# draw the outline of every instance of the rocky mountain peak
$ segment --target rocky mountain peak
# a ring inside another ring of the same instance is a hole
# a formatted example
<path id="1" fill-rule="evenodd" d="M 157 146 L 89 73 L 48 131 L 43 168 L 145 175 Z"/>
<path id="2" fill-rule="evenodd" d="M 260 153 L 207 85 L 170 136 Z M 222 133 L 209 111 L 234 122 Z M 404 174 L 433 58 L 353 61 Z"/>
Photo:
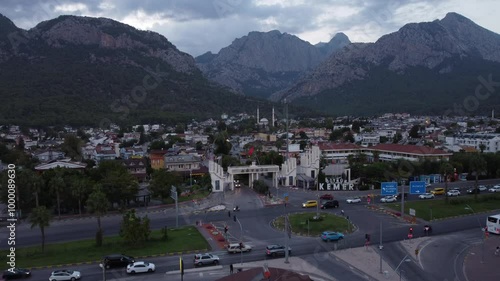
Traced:
<path id="1" fill-rule="evenodd" d="M 234 40 L 229 46 L 222 48 L 218 54 L 206 53 L 196 58 L 197 64 L 207 77 L 217 82 L 227 86 L 238 92 L 267 98 L 273 92 L 287 87 L 297 78 L 318 65 L 330 54 L 349 43 L 342 34 L 336 35 L 330 42 L 318 47 L 293 35 L 275 30 L 267 32 L 253 31 L 242 37 Z"/>
<path id="2" fill-rule="evenodd" d="M 131 26 L 106 18 L 99 18 L 75 16 L 69 16 L 65 15 L 54 19 L 42 22 L 29 31 L 31 35 L 41 39 L 52 48 L 64 48 L 77 45 L 92 48 L 96 47 L 104 49 L 111 49 L 121 51 L 133 51 L 148 57 L 152 57 L 163 60 L 173 66 L 176 71 L 189 73 L 197 70 L 194 60 L 191 56 L 185 53 L 181 52 L 163 36 L 155 32 L 138 30 Z"/>
<path id="3" fill-rule="evenodd" d="M 315 46 L 321 50 L 326 56 L 328 56 L 346 46 L 350 44 L 351 42 L 348 37 L 344 33 L 340 32 L 340 33 L 335 34 L 332 38 L 328 43 L 322 42 L 316 44 Z"/>
<path id="4" fill-rule="evenodd" d="M 383 36 L 374 43 L 360 45 L 352 44 L 350 48 L 345 48 L 331 56 L 321 65 L 286 91 L 275 93 L 273 99 L 288 97 L 290 99 L 305 96 L 313 96 L 328 89 L 333 89 L 355 81 L 369 79 L 370 71 L 375 68 L 379 69 L 386 69 L 397 74 L 403 74 L 409 69 L 419 67 L 440 73 L 449 73 L 453 71 L 455 60 L 470 59 L 485 60 L 493 62 L 500 62 L 500 35 L 483 28 L 473 22 L 469 19 L 457 13 L 449 13 L 442 19 L 431 22 L 413 23 L 406 24 L 397 31 Z"/>

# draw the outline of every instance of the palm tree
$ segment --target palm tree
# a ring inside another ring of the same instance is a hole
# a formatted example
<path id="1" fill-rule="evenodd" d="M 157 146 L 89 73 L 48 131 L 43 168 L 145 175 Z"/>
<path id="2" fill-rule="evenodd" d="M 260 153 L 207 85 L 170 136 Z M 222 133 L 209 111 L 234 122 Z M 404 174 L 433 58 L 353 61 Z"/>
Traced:
<path id="1" fill-rule="evenodd" d="M 47 210 L 45 206 L 41 206 L 33 209 L 32 212 L 29 217 L 29 221 L 31 224 L 31 228 L 38 227 L 40 228 L 42 236 L 42 253 L 44 252 L 45 240 L 45 228 L 49 226 L 50 224 L 50 214 L 49 210 Z"/>
<path id="2" fill-rule="evenodd" d="M 448 162 L 442 162 L 440 166 L 440 173 L 444 175 L 445 187 L 445 202 L 448 203 L 448 179 L 450 175 L 454 172 L 454 169 L 452 165 Z"/>
<path id="3" fill-rule="evenodd" d="M 479 174 L 485 172 L 487 169 L 487 163 L 481 154 L 477 153 L 475 154 L 474 154 L 470 160 L 469 167 L 470 165 L 470 170 L 475 173 L 475 186 L 474 199 L 476 202 L 477 198 L 477 195 L 479 191 L 478 188 L 478 178 Z"/>
<path id="4" fill-rule="evenodd" d="M 97 221 L 98 227 L 96 235 L 96 246 L 102 246 L 103 234 L 101 223 L 101 217 L 106 214 L 109 207 L 109 202 L 105 194 L 102 190 L 102 185 L 96 184 L 93 191 L 89 196 L 87 200 L 87 206 L 90 213 L 94 213 L 97 217 Z"/>
<path id="5" fill-rule="evenodd" d="M 82 207 L 81 205 L 83 197 L 87 194 L 88 187 L 89 185 L 88 180 L 80 178 L 73 178 L 72 184 L 71 187 L 72 196 L 73 196 L 77 199 L 78 203 L 79 214 L 81 215 L 82 213 Z"/>
<path id="6" fill-rule="evenodd" d="M 65 183 L 62 177 L 61 173 L 56 172 L 55 176 L 50 180 L 49 185 L 52 192 L 56 194 L 56 198 L 58 214 L 58 218 L 60 218 L 61 213 L 60 208 L 60 194 L 63 190 L 65 186 Z"/>

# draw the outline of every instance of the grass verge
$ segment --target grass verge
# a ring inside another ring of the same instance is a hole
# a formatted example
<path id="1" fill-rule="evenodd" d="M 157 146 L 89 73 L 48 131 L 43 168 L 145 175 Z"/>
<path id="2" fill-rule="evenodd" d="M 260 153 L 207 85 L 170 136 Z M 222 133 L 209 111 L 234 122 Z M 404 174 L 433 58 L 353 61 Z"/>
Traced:
<path id="1" fill-rule="evenodd" d="M 304 213 L 290 214 L 289 219 L 291 227 L 293 233 L 298 233 L 302 235 L 316 236 L 320 235 L 324 231 L 334 231 L 338 232 L 347 233 L 351 232 L 354 228 L 344 217 L 340 217 L 329 213 L 319 212 L 320 216 L 318 220 L 314 219 L 317 213 L 313 212 L 308 213 Z M 284 217 L 280 217 L 274 220 L 273 224 L 275 228 L 282 230 L 284 229 Z"/>
<path id="2" fill-rule="evenodd" d="M 100 260 L 105 255 L 116 253 L 121 253 L 136 257 L 180 252 L 209 249 L 209 245 L 197 228 L 190 226 L 176 229 L 168 229 L 167 233 L 168 237 L 166 240 L 162 239 L 163 235 L 161 230 L 155 230 L 151 232 L 150 240 L 140 245 L 126 245 L 120 236 L 105 237 L 103 243 L 102 247 L 96 247 L 94 239 L 84 240 L 46 245 L 44 254 L 41 251 L 41 245 L 32 247 L 22 248 L 16 248 L 16 267 L 32 267 L 67 264 Z M 1 250 L 0 254 L 4 265 L 6 261 L 7 250 Z"/>
<path id="3" fill-rule="evenodd" d="M 477 201 L 474 200 L 473 196 L 449 198 L 449 202 L 447 204 L 444 199 L 431 200 L 411 201 L 405 202 L 405 214 L 409 214 L 409 208 L 414 209 L 417 217 L 428 221 L 437 219 L 441 219 L 463 215 L 469 215 L 475 213 L 491 211 L 500 209 L 500 194 L 487 194 L 483 195 L 478 195 Z M 396 211 L 400 211 L 401 207 L 400 203 L 393 203 L 384 205 Z"/>

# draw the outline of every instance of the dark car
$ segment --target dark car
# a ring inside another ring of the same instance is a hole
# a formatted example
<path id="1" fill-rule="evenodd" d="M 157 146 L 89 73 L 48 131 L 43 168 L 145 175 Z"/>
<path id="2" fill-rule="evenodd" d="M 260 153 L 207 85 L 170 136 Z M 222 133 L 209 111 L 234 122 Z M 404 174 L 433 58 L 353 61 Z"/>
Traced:
<path id="1" fill-rule="evenodd" d="M 285 254 L 285 246 L 281 245 L 268 245 L 266 248 L 266 255 L 269 256 L 275 257 L 278 256 L 284 256 Z M 291 255 L 291 249 L 292 248 L 288 247 L 288 254 Z"/>
<path id="2" fill-rule="evenodd" d="M 30 270 L 21 268 L 12 268 L 3 272 L 2 278 L 5 280 L 20 279 L 27 278 L 31 276 L 31 274 Z"/>
<path id="3" fill-rule="evenodd" d="M 120 254 L 114 254 L 104 257 L 103 259 L 106 269 L 117 267 L 126 267 L 127 265 L 135 262 L 135 258 L 126 255 Z"/>
<path id="4" fill-rule="evenodd" d="M 332 194 L 324 194 L 320 196 L 320 199 L 327 200 L 333 200 L 334 198 Z"/>
<path id="5" fill-rule="evenodd" d="M 477 188 L 469 188 L 467 191 L 468 194 L 475 194 L 475 193 L 479 194 L 480 192 L 481 191 Z"/>
<path id="6" fill-rule="evenodd" d="M 320 207 L 322 209 L 334 208 L 338 208 L 339 206 L 339 202 L 336 200 L 329 200 L 331 201 L 326 201 L 321 204 Z"/>
<path id="7" fill-rule="evenodd" d="M 398 200 L 401 200 L 401 195 L 403 194 L 399 193 L 398 193 L 396 197 Z M 408 199 L 408 193 L 404 193 L 404 199 Z"/>

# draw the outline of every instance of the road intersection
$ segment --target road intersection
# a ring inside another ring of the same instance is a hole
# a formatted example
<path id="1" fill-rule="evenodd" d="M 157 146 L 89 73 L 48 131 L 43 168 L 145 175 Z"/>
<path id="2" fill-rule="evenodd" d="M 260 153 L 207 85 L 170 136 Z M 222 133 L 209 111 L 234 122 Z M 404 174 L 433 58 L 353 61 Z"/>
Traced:
<path id="1" fill-rule="evenodd" d="M 229 236 L 236 240 L 243 235 L 245 242 L 253 245 L 253 252 L 243 254 L 242 262 L 246 264 L 263 260 L 269 263 L 281 263 L 283 259 L 266 260 L 264 253 L 265 246 L 269 244 L 284 244 L 284 233 L 270 226 L 273 219 L 286 213 L 309 211 L 315 213 L 314 209 L 305 210 L 301 208 L 302 201 L 316 199 L 317 192 L 292 189 L 283 189 L 273 190 L 273 195 L 287 193 L 289 199 L 286 208 L 283 204 L 267 206 L 253 191 L 242 187 L 233 192 L 227 192 L 223 195 L 217 194 L 201 202 L 191 202 L 180 208 L 179 225 L 196 225 L 196 222 L 212 223 L 219 227 L 229 225 Z M 372 244 L 379 241 L 380 224 L 383 226 L 383 247 L 382 256 L 388 268 L 394 268 L 409 251 L 399 242 L 406 238 L 409 224 L 397 218 L 366 208 L 366 203 L 348 205 L 344 203 L 347 197 L 358 196 L 366 197 L 371 191 L 331 192 L 326 191 L 322 193 L 333 193 L 341 203 L 340 208 L 321 211 L 340 215 L 340 209 L 344 210 L 345 214 L 356 226 L 356 231 L 348 236 L 340 243 L 324 243 L 317 237 L 293 236 L 290 242 L 293 249 L 293 257 L 305 260 L 310 264 L 315 264 L 317 269 L 332 278 L 327 280 L 377 280 L 372 275 L 377 276 L 378 272 L 366 272 L 353 268 L 348 261 L 340 262 L 342 258 L 334 254 L 343 251 L 363 247 L 365 234 L 371 234 Z M 477 230 L 477 218 L 484 218 L 486 214 L 477 214 L 433 223 L 433 240 L 441 242 L 432 242 L 422 250 L 418 263 L 404 264 L 404 280 L 446 280 L 452 280 L 460 260 L 453 259 L 453 265 L 447 263 L 445 268 L 454 268 L 449 273 L 437 264 L 453 253 L 465 247 L 477 241 L 477 233 L 469 234 Z M 46 230 L 47 243 L 86 239 L 94 236 L 97 224 L 95 218 L 55 221 Z M 225 268 L 231 263 L 240 263 L 240 256 L 231 256 L 221 248 L 210 251 L 221 256 L 221 264 L 225 270 L 219 270 L 208 267 L 192 272 L 185 276 L 185 280 L 215 280 L 228 273 Z M 149 215 L 152 229 L 175 225 L 175 210 L 170 207 L 154 209 L 141 209 L 137 213 Z M 17 240 L 21 246 L 36 245 L 40 243 L 40 234 L 38 229 L 32 229 L 24 222 L 18 227 Z M 178 256 L 168 256 L 148 259 L 156 264 L 159 272 L 170 272 L 178 269 Z M 121 218 L 118 214 L 101 218 L 107 235 L 118 235 Z M 164 274 L 154 274 L 135 279 L 120 271 L 109 271 L 107 280 L 161 280 L 156 278 Z M 100 280 L 102 273 L 95 263 L 75 267 L 85 274 L 85 279 Z M 33 280 L 38 280 L 37 276 L 44 276 L 40 280 L 45 279 L 52 269 L 43 269 L 34 271 Z M 233 220 L 232 208 L 238 205 L 242 211 L 235 213 L 242 225 L 242 234 L 238 225 Z M 416 225 L 415 239 L 423 235 L 423 225 Z M 192 254 L 186 254 L 186 268 L 192 268 L 191 262 Z M 378 254 L 377 246 L 370 246 L 373 253 Z M 209 208 L 223 204 L 226 208 L 213 208 Z M 466 280 L 462 276 L 455 280 Z M 442 279 L 432 279 L 438 275 Z M 470 235 L 472 240 L 466 240 Z M 453 241 L 460 241 L 458 245 Z M 319 259 L 326 256 L 333 257 Z"/>

